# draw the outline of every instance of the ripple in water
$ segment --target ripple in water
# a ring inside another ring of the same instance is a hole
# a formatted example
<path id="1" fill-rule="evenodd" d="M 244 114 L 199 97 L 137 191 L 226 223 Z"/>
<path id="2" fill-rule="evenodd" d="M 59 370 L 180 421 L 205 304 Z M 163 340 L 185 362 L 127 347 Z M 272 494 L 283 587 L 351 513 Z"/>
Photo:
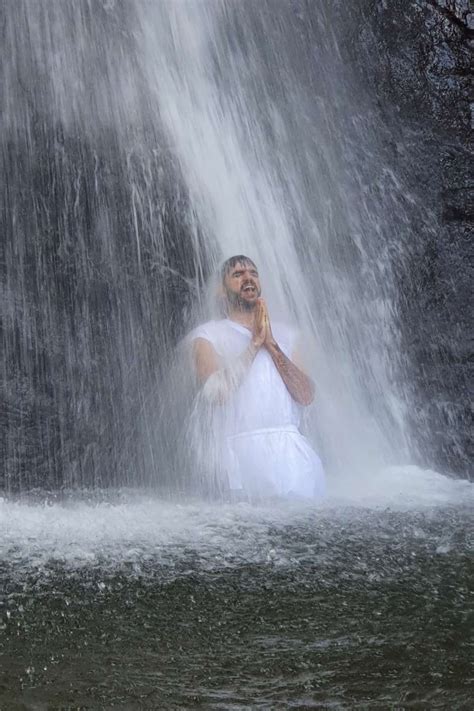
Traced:
<path id="1" fill-rule="evenodd" d="M 388 707 L 467 708 L 469 704 L 469 590 L 472 586 L 472 484 L 411 468 L 392 472 L 379 481 L 360 483 L 356 493 L 341 484 L 322 507 L 313 507 L 292 502 L 269 502 L 265 505 L 163 501 L 125 490 L 98 501 L 66 497 L 61 501 L 5 500 L 0 503 L 2 577 L 0 654 L 3 679 L 0 685 L 0 708 L 89 707 L 160 708 L 383 708 Z"/>
<path id="2" fill-rule="evenodd" d="M 434 472 L 409 467 L 391 470 L 372 480 L 334 483 L 328 500 L 318 507 L 298 502 L 269 502 L 264 505 L 213 503 L 190 501 L 180 503 L 145 497 L 142 493 L 124 490 L 114 493 L 108 492 L 66 496 L 60 501 L 43 496 L 42 504 L 30 498 L 0 501 L 1 540 L 0 555 L 6 561 L 14 561 L 17 573 L 23 567 L 42 567 L 50 560 L 70 565 L 121 565 L 123 561 L 159 561 L 164 565 L 184 558 L 192 552 L 206 566 L 230 560 L 238 561 L 265 562 L 273 544 L 270 532 L 289 525 L 307 527 L 319 538 L 324 537 L 328 526 L 332 529 L 350 519 L 358 526 L 366 520 L 368 528 L 367 511 L 385 509 L 399 511 L 465 505 L 474 500 L 472 483 L 450 479 Z M 292 546 L 289 540 L 284 548 Z"/>

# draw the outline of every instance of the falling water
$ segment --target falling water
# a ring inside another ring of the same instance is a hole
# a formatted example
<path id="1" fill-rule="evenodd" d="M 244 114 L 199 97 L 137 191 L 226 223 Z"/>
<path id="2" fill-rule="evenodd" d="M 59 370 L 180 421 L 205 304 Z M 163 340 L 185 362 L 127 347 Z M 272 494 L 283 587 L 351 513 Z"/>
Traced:
<path id="1" fill-rule="evenodd" d="M 322 6 L 310 36 L 304 19 L 290 3 L 280 3 L 276 14 L 272 3 L 161 3 L 160 11 L 141 5 L 145 63 L 149 86 L 189 187 L 192 208 L 206 238 L 211 264 L 215 267 L 222 257 L 244 252 L 252 256 L 263 273 L 264 292 L 276 313 L 299 324 L 308 351 L 312 374 L 318 384 L 319 406 L 312 433 L 318 432 L 329 469 L 358 476 L 390 464 L 406 462 L 409 457 L 402 388 L 393 381 L 400 372 L 400 355 L 394 316 L 395 299 L 390 252 L 400 237 L 400 210 L 395 193 L 401 190 L 378 145 L 376 119 L 365 102 L 358 101 L 337 45 L 331 13 Z"/>
<path id="2" fill-rule="evenodd" d="M 222 259 L 233 253 L 247 252 L 258 264 L 272 315 L 298 322 L 318 391 L 318 407 L 307 417 L 306 430 L 318 444 L 330 473 L 357 477 L 410 461 L 406 387 L 397 329 L 393 261 L 400 258 L 401 232 L 408 230 L 401 185 L 384 157 L 378 115 L 340 50 L 336 36 L 337 8 L 325 3 L 317 10 L 301 3 L 235 2 L 90 3 L 8 3 L 5 8 L 3 78 L 6 101 L 1 123 L 7 182 L 3 227 L 7 235 L 4 289 L 4 371 L 6 410 L 3 430 L 7 489 L 41 486 L 186 481 L 190 474 L 176 471 L 175 449 L 186 449 L 184 411 L 189 405 L 177 386 L 183 382 L 182 365 L 173 365 L 173 346 L 198 317 L 206 317 L 204 282 Z"/>
<path id="3" fill-rule="evenodd" d="M 5 408 L 2 414 L 2 451 L 6 464 L 2 473 L 7 490 L 147 482 L 167 479 L 164 465 L 154 467 L 140 429 L 146 398 L 160 401 L 159 386 L 165 357 L 180 334 L 190 294 L 196 289 L 200 251 L 190 219 L 187 192 L 165 138 L 138 59 L 133 6 L 128 3 L 40 3 L 8 1 L 2 11 L 2 73 L 4 105 L 1 120 L 2 146 L 6 183 L 2 228 L 7 237 L 3 266 L 3 381 Z"/>

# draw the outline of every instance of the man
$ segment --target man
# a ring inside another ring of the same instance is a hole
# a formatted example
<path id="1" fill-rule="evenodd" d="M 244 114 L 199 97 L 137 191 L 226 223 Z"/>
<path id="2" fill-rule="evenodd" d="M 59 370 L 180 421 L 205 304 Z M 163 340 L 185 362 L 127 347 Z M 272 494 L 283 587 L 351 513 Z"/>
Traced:
<path id="1" fill-rule="evenodd" d="M 258 271 L 253 261 L 244 255 L 235 255 L 223 264 L 221 275 L 221 292 L 226 318 L 201 325 L 190 334 L 195 368 L 206 401 L 210 403 L 215 413 L 214 426 L 220 433 L 220 461 L 228 477 L 230 489 L 243 491 L 251 496 L 290 496 L 314 498 L 324 494 L 324 472 L 319 458 L 298 430 L 302 408 L 312 403 L 314 396 L 314 384 L 300 367 L 295 349 L 295 332 L 284 324 L 271 324 L 266 304 L 262 298 Z"/>

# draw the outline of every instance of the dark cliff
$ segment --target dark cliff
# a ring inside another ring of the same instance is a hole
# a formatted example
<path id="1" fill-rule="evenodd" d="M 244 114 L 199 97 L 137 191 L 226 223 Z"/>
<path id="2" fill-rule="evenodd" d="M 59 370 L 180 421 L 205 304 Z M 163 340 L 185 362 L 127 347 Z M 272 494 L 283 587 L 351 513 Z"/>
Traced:
<path id="1" fill-rule="evenodd" d="M 472 365 L 471 313 L 473 188 L 472 163 L 472 98 L 469 92 L 474 19 L 467 0 L 404 0 L 394 3 L 383 0 L 362 0 L 355 6 L 339 5 L 338 10 L 346 35 L 344 44 L 347 59 L 354 67 L 371 100 L 375 102 L 382 121 L 387 158 L 401 181 L 410 228 L 401 241 L 396 273 L 399 285 L 399 325 L 402 333 L 407 381 L 410 385 L 412 432 L 420 453 L 420 463 L 463 476 L 469 476 L 472 453 L 469 389 L 473 374 Z"/>
<path id="2" fill-rule="evenodd" d="M 361 68 L 373 67 L 374 73 L 368 79 L 374 86 L 393 144 L 393 149 L 408 186 L 424 209 L 431 229 L 421 225 L 414 243 L 405 246 L 408 258 L 400 274 L 400 304 L 403 335 L 415 387 L 413 421 L 416 439 L 422 443 L 424 460 L 441 469 L 467 475 L 472 455 L 470 439 L 469 385 L 472 380 L 472 345 L 469 341 L 472 271 L 473 178 L 472 173 L 472 106 L 469 95 L 474 15 L 469 13 L 469 0 L 405 0 L 395 3 L 380 1 L 366 3 L 363 23 L 359 24 L 359 37 L 354 39 L 372 59 Z"/>

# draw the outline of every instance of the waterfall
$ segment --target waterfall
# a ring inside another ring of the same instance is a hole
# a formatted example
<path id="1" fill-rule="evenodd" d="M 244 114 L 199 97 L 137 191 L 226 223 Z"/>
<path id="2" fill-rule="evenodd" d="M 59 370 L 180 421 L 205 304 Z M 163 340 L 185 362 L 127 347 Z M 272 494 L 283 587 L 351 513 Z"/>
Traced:
<path id="1" fill-rule="evenodd" d="M 173 385 L 185 379 L 174 359 L 174 345 L 206 310 L 204 285 L 221 260 L 235 253 L 248 253 L 258 264 L 272 315 L 299 324 L 310 370 L 317 384 L 318 404 L 305 423 L 309 436 L 317 442 L 330 473 L 356 478 L 412 458 L 407 419 L 406 381 L 397 322 L 394 264 L 400 257 L 400 230 L 409 230 L 399 179 L 385 157 L 377 108 L 346 62 L 337 35 L 337 4 L 294 2 L 165 1 L 128 3 L 115 0 L 45 3 L 7 1 L 2 13 L 4 111 L 0 120 L 6 185 L 2 227 L 6 235 L 3 283 L 3 385 L 2 448 L 6 463 L 3 486 L 8 489 L 39 487 L 186 482 L 186 472 L 172 472 L 174 448 L 187 446 L 181 400 Z"/>
<path id="2" fill-rule="evenodd" d="M 140 5 L 147 83 L 189 189 L 190 206 L 205 237 L 211 266 L 215 269 L 221 259 L 236 253 L 249 254 L 261 269 L 265 295 L 276 314 L 299 324 L 319 394 L 316 418 L 309 426 L 320 442 L 330 469 L 358 476 L 389 464 L 405 462 L 410 457 L 405 421 L 406 400 L 395 382 L 401 363 L 395 311 L 396 299 L 391 251 L 397 248 L 397 230 L 400 220 L 397 192 L 402 188 L 384 158 L 377 131 L 377 118 L 368 101 L 357 100 L 357 89 L 339 51 L 330 12 L 323 5 L 317 13 L 318 26 L 310 28 L 293 4 L 255 3 L 210 2 L 204 3 L 170 3 L 153 7 Z"/>

